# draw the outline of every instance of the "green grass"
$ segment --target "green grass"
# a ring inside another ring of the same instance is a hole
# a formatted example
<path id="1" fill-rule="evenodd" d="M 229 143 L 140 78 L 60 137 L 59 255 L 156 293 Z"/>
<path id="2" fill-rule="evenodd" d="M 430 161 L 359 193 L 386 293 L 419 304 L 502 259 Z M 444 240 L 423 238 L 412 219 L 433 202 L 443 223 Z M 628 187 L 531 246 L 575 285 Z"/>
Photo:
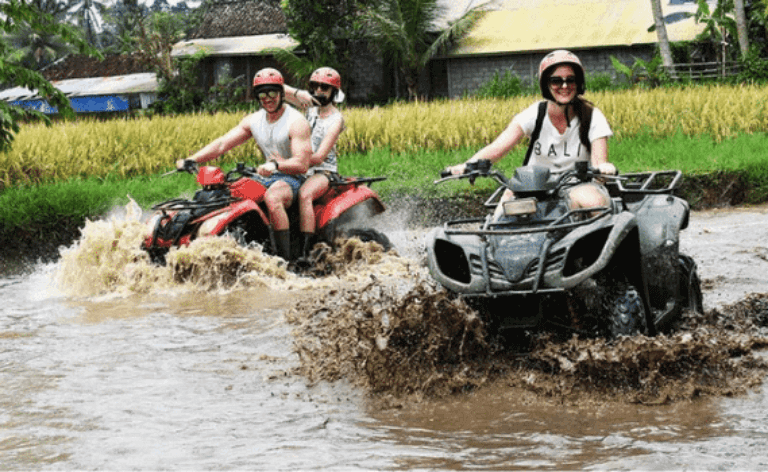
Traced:
<path id="1" fill-rule="evenodd" d="M 55 229 L 62 221 L 78 224 L 86 218 L 96 219 L 116 206 L 126 204 L 130 195 L 144 210 L 157 202 L 184 194 L 191 195 L 197 187 L 194 177 L 184 173 L 163 177 L 157 175 L 124 179 L 77 179 L 51 184 L 6 189 L 0 195 L 0 221 L 5 238 L 17 231 L 40 233 Z M 757 133 L 717 142 L 705 136 L 691 138 L 680 134 L 664 139 L 647 136 L 611 141 L 609 151 L 611 159 L 622 173 L 649 170 L 679 169 L 689 176 L 712 174 L 736 174 L 747 182 L 750 188 L 747 203 L 768 202 L 768 167 L 765 163 L 768 135 Z M 374 187 L 385 200 L 402 195 L 416 195 L 426 198 L 441 198 L 491 190 L 496 186 L 487 178 L 472 187 L 465 181 L 434 185 L 441 168 L 467 160 L 476 149 L 459 149 L 452 151 L 424 151 L 413 153 L 393 153 L 385 148 L 361 154 L 347 154 L 340 156 L 340 171 L 346 176 L 387 176 L 387 181 L 375 183 Z M 523 159 L 526 146 L 521 146 L 496 165 L 507 176 Z M 225 171 L 233 166 L 224 165 Z"/>

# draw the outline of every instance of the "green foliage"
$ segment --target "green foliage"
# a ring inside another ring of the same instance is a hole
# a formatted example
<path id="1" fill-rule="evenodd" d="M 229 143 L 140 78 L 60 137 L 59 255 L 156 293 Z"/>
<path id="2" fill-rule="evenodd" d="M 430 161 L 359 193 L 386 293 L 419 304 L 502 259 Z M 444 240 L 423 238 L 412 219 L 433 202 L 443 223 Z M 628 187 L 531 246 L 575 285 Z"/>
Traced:
<path id="1" fill-rule="evenodd" d="M 408 90 L 409 99 L 418 99 L 418 88 L 419 76 L 431 59 L 441 52 L 446 51 L 451 44 L 468 32 L 478 19 L 478 13 L 486 4 L 479 5 L 465 12 L 463 16 L 449 25 L 435 37 L 434 26 L 443 15 L 445 8 L 439 0 L 383 0 L 374 8 L 366 8 L 361 16 L 361 23 L 366 36 L 379 51 L 396 65 L 403 77 Z"/>
<path id="2" fill-rule="evenodd" d="M 733 1 L 717 0 L 714 10 L 711 10 L 707 0 L 697 0 L 697 11 L 695 15 L 696 23 L 705 23 L 705 28 L 697 39 L 702 40 L 708 40 L 716 44 L 720 43 L 728 37 L 737 38 L 736 21 L 732 16 L 733 6 Z"/>
<path id="3" fill-rule="evenodd" d="M 65 95 L 55 88 L 39 73 L 26 67 L 19 62 L 17 50 L 7 41 L 6 34 L 13 35 L 26 28 L 44 35 L 60 36 L 62 42 L 70 44 L 81 53 L 99 55 L 96 51 L 89 47 L 73 27 L 57 22 L 51 14 L 42 12 L 32 5 L 20 0 L 4 0 L 0 5 L 0 18 L 4 18 L 0 23 L 0 84 L 22 87 L 37 91 L 40 96 L 58 109 L 65 118 L 73 117 L 74 113 Z M 49 124 L 50 120 L 41 113 L 23 110 L 5 102 L 0 102 L 0 153 L 9 150 L 15 134 L 18 130 L 18 122 L 27 119 L 40 119 Z"/>
<path id="4" fill-rule="evenodd" d="M 586 78 L 586 82 L 587 90 L 593 92 L 615 90 L 623 87 L 616 82 L 611 74 L 605 73 L 595 73 L 593 74 L 587 73 Z"/>
<path id="5" fill-rule="evenodd" d="M 511 71 L 506 71 L 502 74 L 497 71 L 489 81 L 481 85 L 472 95 L 481 98 L 506 98 L 525 95 L 530 95 L 537 92 L 537 88 L 525 83 L 516 75 L 511 73 Z"/>
<path id="6" fill-rule="evenodd" d="M 670 79 L 663 66 L 661 57 L 657 55 L 649 61 L 645 61 L 639 58 L 635 58 L 635 62 L 630 66 L 625 65 L 614 56 L 611 55 L 610 58 L 613 66 L 617 73 L 625 77 L 627 81 L 630 85 L 638 84 L 651 88 L 670 83 Z"/>
<path id="7" fill-rule="evenodd" d="M 300 43 L 312 63 L 318 65 L 339 66 L 344 52 L 339 49 L 335 40 L 343 37 L 350 38 L 354 22 L 354 16 L 358 7 L 358 2 L 351 0 L 342 1 L 336 0 L 283 0 L 281 5 L 286 18 L 286 22 L 290 35 Z"/>
<path id="8" fill-rule="evenodd" d="M 244 75 L 234 78 L 222 78 L 219 83 L 210 88 L 205 100 L 201 103 L 201 109 L 210 112 L 236 112 L 238 111 L 251 112 L 256 102 L 247 103 L 242 100 L 245 95 L 248 80 Z"/>
<path id="9" fill-rule="evenodd" d="M 764 83 L 768 82 L 768 59 L 760 56 L 760 50 L 755 46 L 751 47 L 746 56 L 740 57 L 739 62 L 739 73 L 736 80 L 740 83 Z"/>
<path id="10" fill-rule="evenodd" d="M 197 66 L 205 54 L 201 52 L 189 57 L 176 58 L 172 61 L 176 74 L 168 76 L 158 74 L 158 100 L 151 105 L 153 110 L 162 114 L 171 114 L 188 113 L 200 109 L 206 97 L 205 93 L 197 84 Z"/>

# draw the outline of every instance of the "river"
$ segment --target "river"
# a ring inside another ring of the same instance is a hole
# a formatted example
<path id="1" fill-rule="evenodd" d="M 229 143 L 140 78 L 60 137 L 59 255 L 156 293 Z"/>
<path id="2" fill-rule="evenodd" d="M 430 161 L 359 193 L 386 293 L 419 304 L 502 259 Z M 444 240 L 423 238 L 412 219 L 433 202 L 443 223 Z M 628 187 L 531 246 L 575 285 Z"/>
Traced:
<path id="1" fill-rule="evenodd" d="M 377 395 L 339 367 L 336 378 L 309 378 L 301 365 L 312 346 L 301 344 L 302 316 L 320 304 L 332 312 L 350 298 L 367 293 L 376 284 L 387 287 L 383 305 L 414 288 L 424 274 L 420 232 L 387 228 L 400 255 L 383 255 L 368 248 L 347 250 L 346 259 L 324 278 L 296 278 L 270 257 L 228 245 L 195 246 L 174 268 L 153 268 L 135 259 L 136 228 L 129 211 L 86 226 L 81 241 L 64 250 L 56 263 L 40 263 L 0 279 L 0 470 L 537 470 L 759 470 L 768 468 L 768 393 L 758 380 L 741 392 L 709 393 L 657 403 L 543 394 L 541 388 L 521 389 L 514 370 L 462 392 L 445 395 Z M 724 310 L 754 293 L 768 294 L 768 206 L 694 213 L 681 245 L 698 262 L 707 312 Z M 354 334 L 339 326 L 336 351 L 345 349 Z"/>

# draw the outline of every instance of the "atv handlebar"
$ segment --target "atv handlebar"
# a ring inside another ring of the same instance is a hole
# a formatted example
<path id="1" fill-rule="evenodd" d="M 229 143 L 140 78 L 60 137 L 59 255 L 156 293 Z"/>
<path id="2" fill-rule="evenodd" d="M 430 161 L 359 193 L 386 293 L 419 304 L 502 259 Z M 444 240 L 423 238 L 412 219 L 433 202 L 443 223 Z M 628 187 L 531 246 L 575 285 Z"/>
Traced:
<path id="1" fill-rule="evenodd" d="M 440 174 L 441 178 L 433 182 L 436 184 L 450 180 L 452 180 L 468 178 L 472 185 L 477 177 L 489 177 L 493 178 L 503 185 L 507 186 L 507 179 L 504 175 L 497 171 L 491 171 L 492 164 L 490 160 L 484 159 L 467 162 L 463 174 L 452 174 L 450 170 L 446 169 L 443 169 Z"/>

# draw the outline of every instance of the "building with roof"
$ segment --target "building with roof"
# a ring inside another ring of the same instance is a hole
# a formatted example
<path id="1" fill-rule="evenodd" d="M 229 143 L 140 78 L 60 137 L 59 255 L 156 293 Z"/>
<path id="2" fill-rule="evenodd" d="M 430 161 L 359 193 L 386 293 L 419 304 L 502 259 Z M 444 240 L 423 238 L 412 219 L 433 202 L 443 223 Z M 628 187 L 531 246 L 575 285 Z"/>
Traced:
<path id="1" fill-rule="evenodd" d="M 509 72 L 531 83 L 535 83 L 540 61 L 545 54 L 555 49 L 569 49 L 578 55 L 588 73 L 616 74 L 610 58 L 614 56 L 625 64 L 632 65 L 637 58 L 650 62 L 656 52 L 657 40 L 656 33 L 647 31 L 654 23 L 650 2 L 635 0 L 496 0 L 490 5 L 468 34 L 453 47 L 448 54 L 434 59 L 430 66 L 429 95 L 434 96 L 458 97 L 477 88 L 492 79 L 495 74 Z M 671 0 L 662 4 L 669 41 L 693 41 L 704 27 L 691 17 L 698 7 L 694 0 Z M 457 0 L 467 6 L 473 1 Z"/>
<path id="2" fill-rule="evenodd" d="M 201 25 L 192 37 L 173 46 L 172 57 L 190 56 L 201 51 L 207 55 L 200 63 L 200 85 L 208 89 L 226 78 L 243 80 L 246 86 L 258 70 L 265 67 L 273 67 L 281 70 L 289 82 L 296 83 L 286 69 L 276 61 L 270 50 L 276 48 L 292 50 L 298 55 L 302 54 L 298 43 L 288 35 L 285 16 L 278 0 L 217 0 L 209 4 Z M 345 72 L 343 79 L 347 98 L 351 101 L 364 101 L 373 96 L 385 101 L 389 96 L 392 71 L 384 67 L 382 60 L 361 44 L 352 44 L 355 69 Z M 247 99 L 250 99 L 250 87 L 247 87 Z"/>
<path id="3" fill-rule="evenodd" d="M 146 108 L 157 99 L 157 91 L 158 85 L 155 73 L 130 55 L 108 55 L 102 60 L 87 56 L 69 55 L 41 71 L 44 77 L 69 98 L 71 106 L 78 113 L 92 113 L 125 112 L 132 110 Z M 15 87 L 0 91 L 0 99 L 25 108 L 32 109 L 48 114 L 54 114 L 59 111 L 38 95 L 36 91 L 21 87 Z"/>
<path id="4" fill-rule="evenodd" d="M 570 49 L 579 55 L 589 73 L 616 74 L 609 57 L 614 56 L 627 65 L 634 64 L 636 57 L 649 62 L 656 52 L 657 33 L 647 31 L 654 23 L 650 2 L 645 0 L 467 0 L 443 0 L 444 12 L 434 25 L 437 32 L 475 6 L 482 5 L 485 11 L 469 33 L 444 54 L 431 60 L 420 81 L 420 94 L 429 97 L 459 97 L 475 90 L 498 74 L 509 72 L 530 83 L 535 83 L 539 61 L 547 52 L 557 49 Z M 177 44 L 172 55 L 183 56 L 204 50 L 208 55 L 202 66 L 203 85 L 211 86 L 224 76 L 250 78 L 261 67 L 280 67 L 268 51 L 274 47 L 294 49 L 299 45 L 287 34 L 284 15 L 278 0 L 251 1 L 237 0 L 220 0 L 211 7 L 195 37 Z M 385 100 L 395 95 L 397 83 L 393 69 L 368 49 L 357 44 L 354 53 L 353 69 L 346 72 L 344 79 L 350 101 Z M 696 23 L 692 15 L 697 9 L 696 0 L 668 0 L 663 6 L 668 34 L 671 41 L 693 41 L 705 25 Z"/>

